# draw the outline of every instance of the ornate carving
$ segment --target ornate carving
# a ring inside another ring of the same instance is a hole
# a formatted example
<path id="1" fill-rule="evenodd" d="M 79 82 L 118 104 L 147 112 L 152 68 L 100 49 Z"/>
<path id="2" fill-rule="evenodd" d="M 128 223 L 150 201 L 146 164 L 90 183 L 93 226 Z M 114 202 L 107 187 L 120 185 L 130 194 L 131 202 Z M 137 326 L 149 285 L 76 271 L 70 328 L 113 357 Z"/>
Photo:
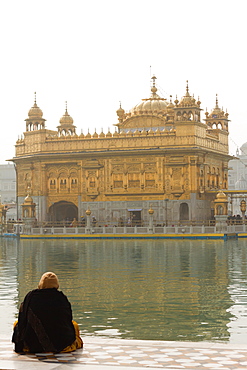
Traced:
<path id="1" fill-rule="evenodd" d="M 156 171 L 156 163 L 154 162 L 152 163 L 144 163 L 144 169 L 146 172 L 149 171 Z"/>
<path id="2" fill-rule="evenodd" d="M 122 165 L 113 165 L 112 167 L 112 171 L 115 172 L 123 172 L 124 170 L 124 166 Z"/>

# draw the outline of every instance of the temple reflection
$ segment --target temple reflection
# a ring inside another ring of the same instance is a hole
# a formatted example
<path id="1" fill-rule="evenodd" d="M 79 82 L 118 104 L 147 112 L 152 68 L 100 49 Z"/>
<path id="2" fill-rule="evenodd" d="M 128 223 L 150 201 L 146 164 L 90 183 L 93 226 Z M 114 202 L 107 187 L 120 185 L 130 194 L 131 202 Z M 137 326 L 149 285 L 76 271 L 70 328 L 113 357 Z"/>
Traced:
<path id="1" fill-rule="evenodd" d="M 6 267 L 2 270 L 1 279 L 12 285 L 12 293 L 5 303 L 11 307 L 9 315 L 8 325 L 12 322 L 21 302 L 28 291 L 37 287 L 40 277 L 44 271 L 54 271 L 59 277 L 60 287 L 71 301 L 75 320 L 79 322 L 82 333 L 89 335 L 107 335 L 125 338 L 163 340 L 222 340 L 227 341 L 235 334 L 229 329 L 234 315 L 234 301 L 231 295 L 234 282 L 229 281 L 236 264 L 233 244 L 237 241 L 228 242 L 204 240 L 205 241 L 191 240 L 185 241 L 161 240 L 7 240 L 2 239 L 1 248 L 1 265 Z M 5 295 L 3 288 L 0 294 Z M 6 308 L 1 305 L 1 311 Z"/>

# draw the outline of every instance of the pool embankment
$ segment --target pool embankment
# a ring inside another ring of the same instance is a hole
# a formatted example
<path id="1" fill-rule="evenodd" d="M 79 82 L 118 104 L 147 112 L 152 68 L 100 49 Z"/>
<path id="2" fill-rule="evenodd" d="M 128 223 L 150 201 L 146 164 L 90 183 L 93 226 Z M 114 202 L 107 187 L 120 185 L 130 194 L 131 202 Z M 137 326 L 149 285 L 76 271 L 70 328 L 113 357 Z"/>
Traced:
<path id="1" fill-rule="evenodd" d="M 245 238 L 247 237 L 247 233 L 243 234 L 231 233 L 213 233 L 203 234 L 198 234 L 34 234 L 21 234 L 20 237 L 22 239 L 91 239 L 150 239 L 221 239 L 226 240 L 230 239 Z M 12 235 L 13 237 L 18 235 Z"/>

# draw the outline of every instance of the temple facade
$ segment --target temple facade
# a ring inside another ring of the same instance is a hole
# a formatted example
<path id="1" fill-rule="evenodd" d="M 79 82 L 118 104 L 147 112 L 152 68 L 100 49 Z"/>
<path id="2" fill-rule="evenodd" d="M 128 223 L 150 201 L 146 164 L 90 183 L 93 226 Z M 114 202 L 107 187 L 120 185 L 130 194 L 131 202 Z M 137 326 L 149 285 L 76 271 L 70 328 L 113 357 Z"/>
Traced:
<path id="1" fill-rule="evenodd" d="M 78 134 L 72 118 L 66 109 L 57 127 L 57 131 L 47 129 L 42 110 L 38 107 L 35 96 L 34 106 L 29 110 L 23 137 L 16 142 L 16 154 L 12 160 L 15 164 L 17 176 L 17 194 L 19 214 L 21 207 L 29 191 L 36 206 L 36 217 L 38 221 L 46 221 L 81 220 L 88 208 L 98 222 L 126 222 L 130 220 L 140 224 L 148 220 L 148 209 L 152 206 L 155 222 L 163 225 L 168 222 L 207 220 L 213 217 L 215 193 L 220 189 L 228 189 L 228 162 L 231 158 L 228 154 L 228 114 L 219 108 L 217 96 L 215 106 L 210 113 L 205 112 L 205 120 L 201 116 L 201 102 L 191 95 L 187 84 L 185 94 L 180 100 L 164 99 L 158 93 L 154 75 L 151 85 L 151 95 L 127 112 L 120 106 L 117 111 L 118 121 L 115 125 L 115 132 Z"/>

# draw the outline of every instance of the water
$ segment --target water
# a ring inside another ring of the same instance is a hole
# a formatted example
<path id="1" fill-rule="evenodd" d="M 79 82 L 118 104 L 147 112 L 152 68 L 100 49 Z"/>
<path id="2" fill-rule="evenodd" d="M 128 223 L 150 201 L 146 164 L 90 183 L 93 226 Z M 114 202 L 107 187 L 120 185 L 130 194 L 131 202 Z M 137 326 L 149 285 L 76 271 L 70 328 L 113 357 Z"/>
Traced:
<path id="1" fill-rule="evenodd" d="M 41 275 L 46 271 L 53 271 L 58 275 L 61 289 L 68 297 L 72 305 L 74 319 L 79 323 L 82 334 L 135 339 L 159 340 L 222 341 L 234 343 L 245 343 L 247 324 L 247 238 L 236 241 L 162 240 L 23 240 L 0 238 L 0 326 L 2 335 L 11 336 L 13 322 L 17 317 L 19 305 L 28 291 L 37 287 Z"/>

